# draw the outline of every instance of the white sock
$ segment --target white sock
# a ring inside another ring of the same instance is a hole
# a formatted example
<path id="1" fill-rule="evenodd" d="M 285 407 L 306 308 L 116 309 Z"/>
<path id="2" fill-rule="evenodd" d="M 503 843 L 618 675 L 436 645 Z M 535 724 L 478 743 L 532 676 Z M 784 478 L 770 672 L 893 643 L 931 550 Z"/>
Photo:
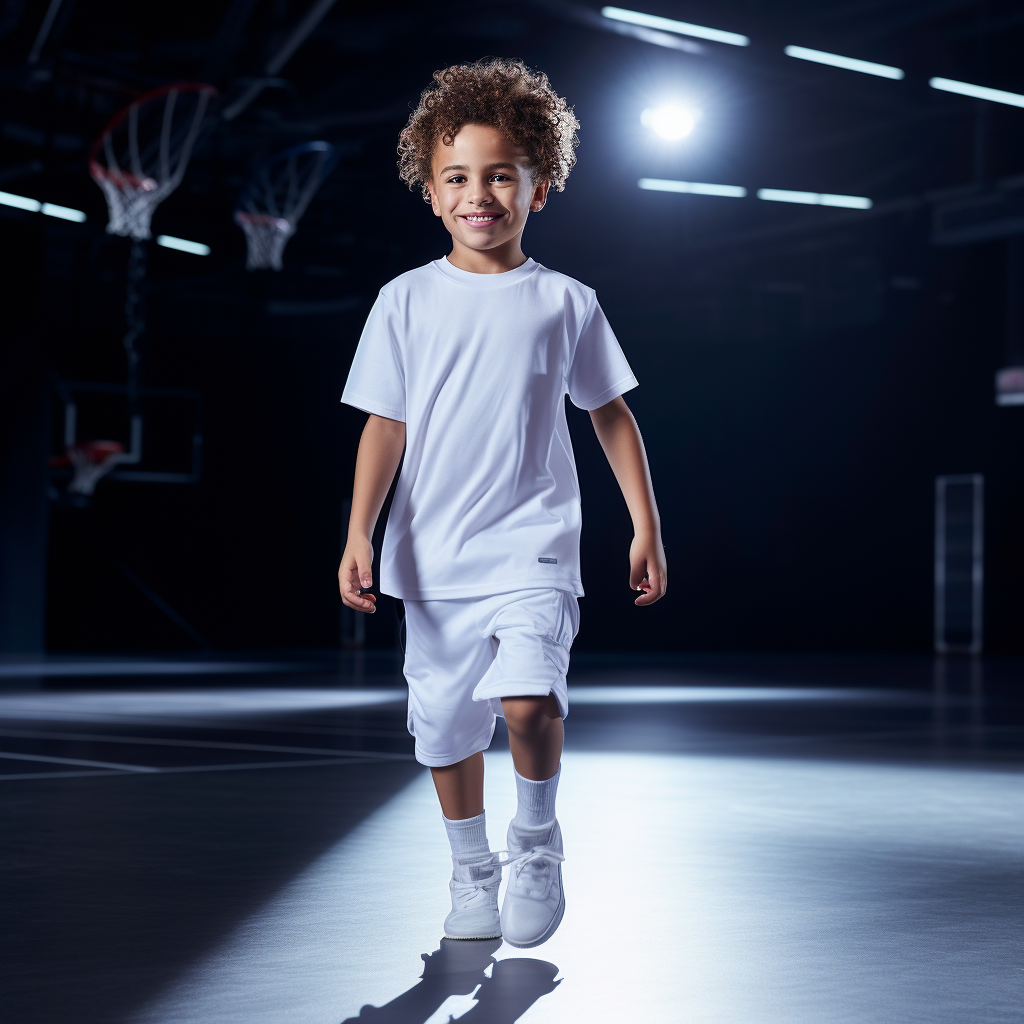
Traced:
<path id="1" fill-rule="evenodd" d="M 487 853 L 489 848 L 485 824 L 485 812 L 474 817 L 466 819 L 449 819 L 442 814 L 443 820 L 451 847 L 453 857 L 458 858 L 478 854 Z"/>
<path id="2" fill-rule="evenodd" d="M 513 821 L 517 826 L 525 828 L 535 828 L 551 823 L 555 818 L 555 800 L 561 765 L 554 775 L 546 780 L 536 781 L 527 779 L 515 772 L 518 801 L 517 811 Z"/>

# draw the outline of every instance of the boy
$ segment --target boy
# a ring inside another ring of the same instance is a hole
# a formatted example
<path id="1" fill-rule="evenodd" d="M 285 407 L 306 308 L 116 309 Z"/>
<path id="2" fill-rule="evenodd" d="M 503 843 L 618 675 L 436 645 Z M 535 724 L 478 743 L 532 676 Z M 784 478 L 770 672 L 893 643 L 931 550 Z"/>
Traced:
<path id="1" fill-rule="evenodd" d="M 505 938 L 518 948 L 538 945 L 555 932 L 565 910 L 561 879 L 562 837 L 554 811 L 567 701 L 568 652 L 578 628 L 580 501 L 563 397 L 588 410 L 635 524 L 628 581 L 642 607 L 664 595 L 667 579 L 660 525 L 642 439 L 621 394 L 638 385 L 590 288 L 527 259 L 520 244 L 528 214 L 543 209 L 549 189 L 561 190 L 574 161 L 578 121 L 544 76 L 517 61 L 491 60 L 438 71 L 399 139 L 400 174 L 411 187 L 417 184 L 453 239 L 451 255 L 397 277 L 382 289 L 360 338 L 342 400 L 370 414 L 358 450 L 348 540 L 338 575 L 343 602 L 355 611 L 374 612 L 371 535 L 404 450 L 404 462 L 390 512 L 381 563 L 381 591 L 405 601 L 407 635 L 404 672 L 409 685 L 408 723 L 419 762 L 430 766 L 452 850 L 451 911 L 444 924 L 447 939 Z M 495 714 L 507 720 L 519 805 L 508 831 L 508 861 L 488 852 L 483 803 L 483 755 L 495 728 Z M 500 916 L 497 905 L 502 862 L 512 865 Z"/>

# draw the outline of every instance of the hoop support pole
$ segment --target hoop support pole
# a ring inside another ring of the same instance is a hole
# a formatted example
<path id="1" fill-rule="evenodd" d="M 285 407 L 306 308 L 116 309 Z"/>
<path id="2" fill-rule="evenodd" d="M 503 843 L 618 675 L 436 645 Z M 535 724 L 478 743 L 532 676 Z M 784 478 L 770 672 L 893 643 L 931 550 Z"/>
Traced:
<path id="1" fill-rule="evenodd" d="M 66 401 L 65 406 L 64 429 L 64 439 L 65 449 L 71 447 L 77 441 L 77 404 L 72 401 Z"/>

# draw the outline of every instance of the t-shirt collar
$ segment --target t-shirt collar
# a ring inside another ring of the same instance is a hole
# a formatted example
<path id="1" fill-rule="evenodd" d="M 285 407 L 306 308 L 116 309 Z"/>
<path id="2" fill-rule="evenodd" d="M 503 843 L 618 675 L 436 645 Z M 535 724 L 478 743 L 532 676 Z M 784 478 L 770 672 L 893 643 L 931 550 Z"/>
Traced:
<path id="1" fill-rule="evenodd" d="M 463 285 L 479 289 L 489 289 L 500 288 L 520 282 L 534 273 L 539 266 L 533 259 L 528 257 L 524 263 L 513 270 L 492 274 L 483 274 L 466 271 L 453 265 L 446 257 L 442 257 L 431 264 L 444 276 Z"/>

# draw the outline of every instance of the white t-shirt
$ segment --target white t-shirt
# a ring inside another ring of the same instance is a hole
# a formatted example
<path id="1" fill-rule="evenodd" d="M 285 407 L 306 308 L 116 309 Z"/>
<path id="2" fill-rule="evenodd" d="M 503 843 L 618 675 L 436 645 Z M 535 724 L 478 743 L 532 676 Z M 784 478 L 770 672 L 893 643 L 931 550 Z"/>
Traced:
<path id="1" fill-rule="evenodd" d="M 379 576 L 381 592 L 408 600 L 463 598 L 544 586 L 583 594 L 579 565 L 580 493 L 565 415 L 564 394 L 583 410 L 597 409 L 638 384 L 591 289 L 530 259 L 513 271 L 488 275 L 463 271 L 444 258 L 401 275 L 383 287 L 370 313 L 355 354 L 341 401 L 359 409 L 406 423 L 406 450 L 386 529 Z"/>

